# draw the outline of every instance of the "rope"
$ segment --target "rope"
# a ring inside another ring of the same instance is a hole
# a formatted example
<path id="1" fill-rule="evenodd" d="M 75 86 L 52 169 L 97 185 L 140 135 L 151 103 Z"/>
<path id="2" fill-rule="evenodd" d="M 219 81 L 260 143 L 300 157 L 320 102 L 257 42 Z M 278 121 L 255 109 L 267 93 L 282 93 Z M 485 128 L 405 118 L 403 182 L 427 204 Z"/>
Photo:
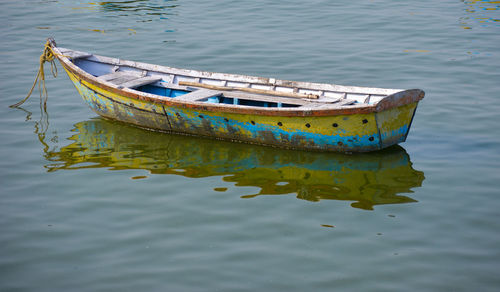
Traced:
<path id="1" fill-rule="evenodd" d="M 47 90 L 45 84 L 44 62 L 49 62 L 51 66 L 51 72 L 54 77 L 57 77 L 57 69 L 55 61 L 55 54 L 52 49 L 48 40 L 45 45 L 44 50 L 40 57 L 40 64 L 39 69 L 34 82 L 27 96 L 22 100 L 17 103 L 9 106 L 12 107 L 17 107 L 21 105 L 28 100 L 32 93 L 37 83 L 39 88 L 40 94 L 40 104 L 41 110 L 43 104 L 43 111 L 46 112 L 46 105 L 48 97 Z"/>

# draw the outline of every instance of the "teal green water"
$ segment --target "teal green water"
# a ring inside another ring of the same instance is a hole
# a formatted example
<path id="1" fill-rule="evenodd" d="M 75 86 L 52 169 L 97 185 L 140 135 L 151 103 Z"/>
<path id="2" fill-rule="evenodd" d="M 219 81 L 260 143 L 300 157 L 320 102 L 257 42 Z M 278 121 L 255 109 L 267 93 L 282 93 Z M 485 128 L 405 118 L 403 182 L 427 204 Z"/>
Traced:
<path id="1" fill-rule="evenodd" d="M 96 2 L 74 1 L 5 1 L 0 2 L 0 158 L 0 291 L 452 291 L 498 291 L 500 287 L 500 104 L 500 10 L 498 1 L 294 1 L 118 1 Z M 57 78 L 48 77 L 48 129 L 41 118 L 37 93 L 19 110 L 7 107 L 24 97 L 33 82 L 44 40 L 52 35 L 59 45 L 110 56 L 183 68 L 360 86 L 396 88 L 419 88 L 426 91 L 426 97 L 420 104 L 406 144 L 369 154 L 309 153 L 150 132 L 99 118 L 86 106 L 62 70 Z"/>

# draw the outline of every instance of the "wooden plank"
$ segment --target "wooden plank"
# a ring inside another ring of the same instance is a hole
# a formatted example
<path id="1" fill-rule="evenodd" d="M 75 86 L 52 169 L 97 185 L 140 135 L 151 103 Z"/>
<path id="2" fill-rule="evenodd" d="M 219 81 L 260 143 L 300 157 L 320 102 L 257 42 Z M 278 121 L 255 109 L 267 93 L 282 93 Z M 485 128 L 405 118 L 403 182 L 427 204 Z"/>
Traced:
<path id="1" fill-rule="evenodd" d="M 195 101 L 215 96 L 219 96 L 223 94 L 222 93 L 221 91 L 210 90 L 206 89 L 199 89 L 190 93 L 175 97 L 176 100 L 191 101 Z"/>
<path id="2" fill-rule="evenodd" d="M 241 99 L 255 101 L 278 103 L 296 105 L 302 106 L 309 105 L 313 106 L 314 103 L 318 103 L 318 106 L 327 103 L 333 103 L 338 102 L 341 98 L 332 98 L 322 97 L 316 100 L 308 100 L 278 96 L 273 96 L 256 94 L 234 91 L 225 91 L 222 93 L 224 97 Z M 157 86 L 177 90 L 190 90 L 194 92 L 201 90 L 195 87 L 189 87 L 171 83 L 161 82 Z M 119 71 L 114 73 L 104 75 L 99 77 L 101 79 L 106 80 L 115 79 L 131 73 Z M 192 100 L 191 94 L 187 94 L 176 98 L 181 99 Z M 126 84 L 121 84 L 122 87 L 134 88 Z M 142 83 L 141 79 L 137 79 L 130 82 L 135 82 Z M 161 80 L 161 77 L 152 77 L 156 79 L 153 82 Z M 134 86 L 135 88 L 148 83 L 146 79 L 146 83 Z M 197 99 L 196 95 L 192 96 Z M 203 97 L 199 99 L 205 98 Z"/>
<path id="3" fill-rule="evenodd" d="M 161 77 L 147 76 L 139 78 L 120 84 L 120 87 L 129 88 L 134 88 L 142 86 L 148 84 L 156 82 L 162 80 L 162 78 Z"/>
<path id="4" fill-rule="evenodd" d="M 94 55 L 86 52 L 71 50 L 72 49 L 59 48 L 62 54 L 67 57 L 73 60 L 81 58 L 86 58 L 91 56 Z"/>
<path id="5" fill-rule="evenodd" d="M 223 94 L 224 97 L 233 98 L 237 98 L 241 100 L 247 100 L 267 102 L 280 103 L 284 104 L 301 105 L 306 105 L 315 103 L 316 100 L 312 101 L 294 98 L 290 98 L 274 96 L 270 96 L 254 94 L 241 92 L 229 91 L 224 91 Z"/>
<path id="6" fill-rule="evenodd" d="M 121 85 L 122 87 L 126 87 L 121 84 L 123 84 L 140 78 L 140 76 L 127 74 L 114 79 L 107 81 L 116 85 Z"/>
<path id="7" fill-rule="evenodd" d="M 353 100 L 346 100 L 344 99 L 339 102 L 333 103 L 320 103 L 316 102 L 300 107 L 302 109 L 307 109 L 312 108 L 310 109 L 329 108 L 339 108 L 341 107 L 355 104 L 355 101 Z"/>
<path id="8" fill-rule="evenodd" d="M 318 100 L 315 100 L 315 102 L 320 103 L 324 103 L 329 104 L 338 102 L 342 100 L 342 98 L 328 97 L 321 96 Z"/>
<path id="9" fill-rule="evenodd" d="M 305 105 L 313 103 L 320 101 L 318 100 L 306 100 L 302 99 L 273 96 L 255 94 L 243 92 L 231 91 L 224 91 L 223 94 L 224 97 L 233 98 L 256 101 L 269 102 L 286 104 L 301 105 Z M 195 91 L 200 89 L 198 88 L 178 85 L 173 83 L 161 82 L 157 86 L 176 90 L 180 90 Z M 320 103 L 323 104 L 324 102 Z"/>
<path id="10" fill-rule="evenodd" d="M 353 100 L 345 99 L 337 103 L 332 104 L 335 106 L 340 106 L 338 107 L 342 106 L 351 105 L 355 103 L 357 101 Z"/>
<path id="11" fill-rule="evenodd" d="M 77 52 L 75 51 L 70 54 L 70 58 L 73 60 L 84 58 L 87 58 L 92 56 L 92 54 L 83 52 Z"/>
<path id="12" fill-rule="evenodd" d="M 105 81 L 109 81 L 127 75 L 133 75 L 129 72 L 117 71 L 112 73 L 99 76 L 98 78 Z M 140 75 L 137 75 L 137 79 L 139 76 Z"/>
<path id="13" fill-rule="evenodd" d="M 322 108 L 330 107 L 332 106 L 331 104 L 319 103 L 309 103 L 311 104 L 304 105 L 299 108 L 302 109 L 310 109 L 312 110 Z"/>
<path id="14" fill-rule="evenodd" d="M 196 87 L 207 88 L 215 90 L 228 91 L 240 91 L 253 93 L 260 94 L 278 96 L 296 98 L 300 98 L 317 99 L 319 95 L 283 92 L 279 92 L 271 90 L 257 89 L 253 88 L 235 87 L 218 86 L 186 81 L 180 81 L 178 85 L 183 85 Z"/>

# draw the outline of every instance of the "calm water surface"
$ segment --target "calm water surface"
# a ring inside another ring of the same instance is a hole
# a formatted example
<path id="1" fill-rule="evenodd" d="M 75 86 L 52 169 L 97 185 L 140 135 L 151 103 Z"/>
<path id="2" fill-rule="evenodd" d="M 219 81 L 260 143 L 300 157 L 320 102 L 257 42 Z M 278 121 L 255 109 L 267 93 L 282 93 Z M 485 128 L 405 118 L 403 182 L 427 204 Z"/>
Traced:
<path id="1" fill-rule="evenodd" d="M 500 3 L 496 1 L 317 1 L 136 1 L 5 1 L 0 2 L 0 137 L 0 291 L 428 291 L 498 291 L 500 287 L 500 103 Z M 41 117 L 37 93 L 19 110 L 7 107 L 24 97 L 33 82 L 44 41 L 52 35 L 59 45 L 105 55 L 184 68 L 351 85 L 396 88 L 422 88 L 427 97 L 421 102 L 406 143 L 380 152 L 364 154 L 317 153 L 285 150 L 152 132 L 101 119 L 87 107 L 62 71 L 56 79 L 48 77 L 48 124 Z"/>

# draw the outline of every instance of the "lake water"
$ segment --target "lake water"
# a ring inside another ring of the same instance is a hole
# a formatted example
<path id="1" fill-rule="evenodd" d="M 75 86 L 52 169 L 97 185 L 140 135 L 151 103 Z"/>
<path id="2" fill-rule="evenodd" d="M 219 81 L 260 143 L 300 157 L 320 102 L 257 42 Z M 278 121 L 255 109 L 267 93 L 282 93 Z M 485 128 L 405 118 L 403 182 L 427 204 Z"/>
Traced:
<path id="1" fill-rule="evenodd" d="M 317 0 L 305 1 L 109 1 L 105 2 L 3 0 L 0 4 L 0 156 L 0 291 L 500 291 L 500 55 L 500 5 L 498 1 L 390 1 L 386 0 L 336 1 Z M 86 106 L 62 70 L 55 80 L 47 71 L 48 105 L 48 129 L 41 117 L 37 91 L 19 110 L 7 107 L 23 98 L 32 84 L 45 39 L 52 35 L 61 46 L 117 57 L 183 68 L 360 86 L 422 89 L 427 93 L 417 111 L 407 143 L 380 152 L 364 154 L 315 153 L 277 149 L 152 132 L 101 119 Z"/>

